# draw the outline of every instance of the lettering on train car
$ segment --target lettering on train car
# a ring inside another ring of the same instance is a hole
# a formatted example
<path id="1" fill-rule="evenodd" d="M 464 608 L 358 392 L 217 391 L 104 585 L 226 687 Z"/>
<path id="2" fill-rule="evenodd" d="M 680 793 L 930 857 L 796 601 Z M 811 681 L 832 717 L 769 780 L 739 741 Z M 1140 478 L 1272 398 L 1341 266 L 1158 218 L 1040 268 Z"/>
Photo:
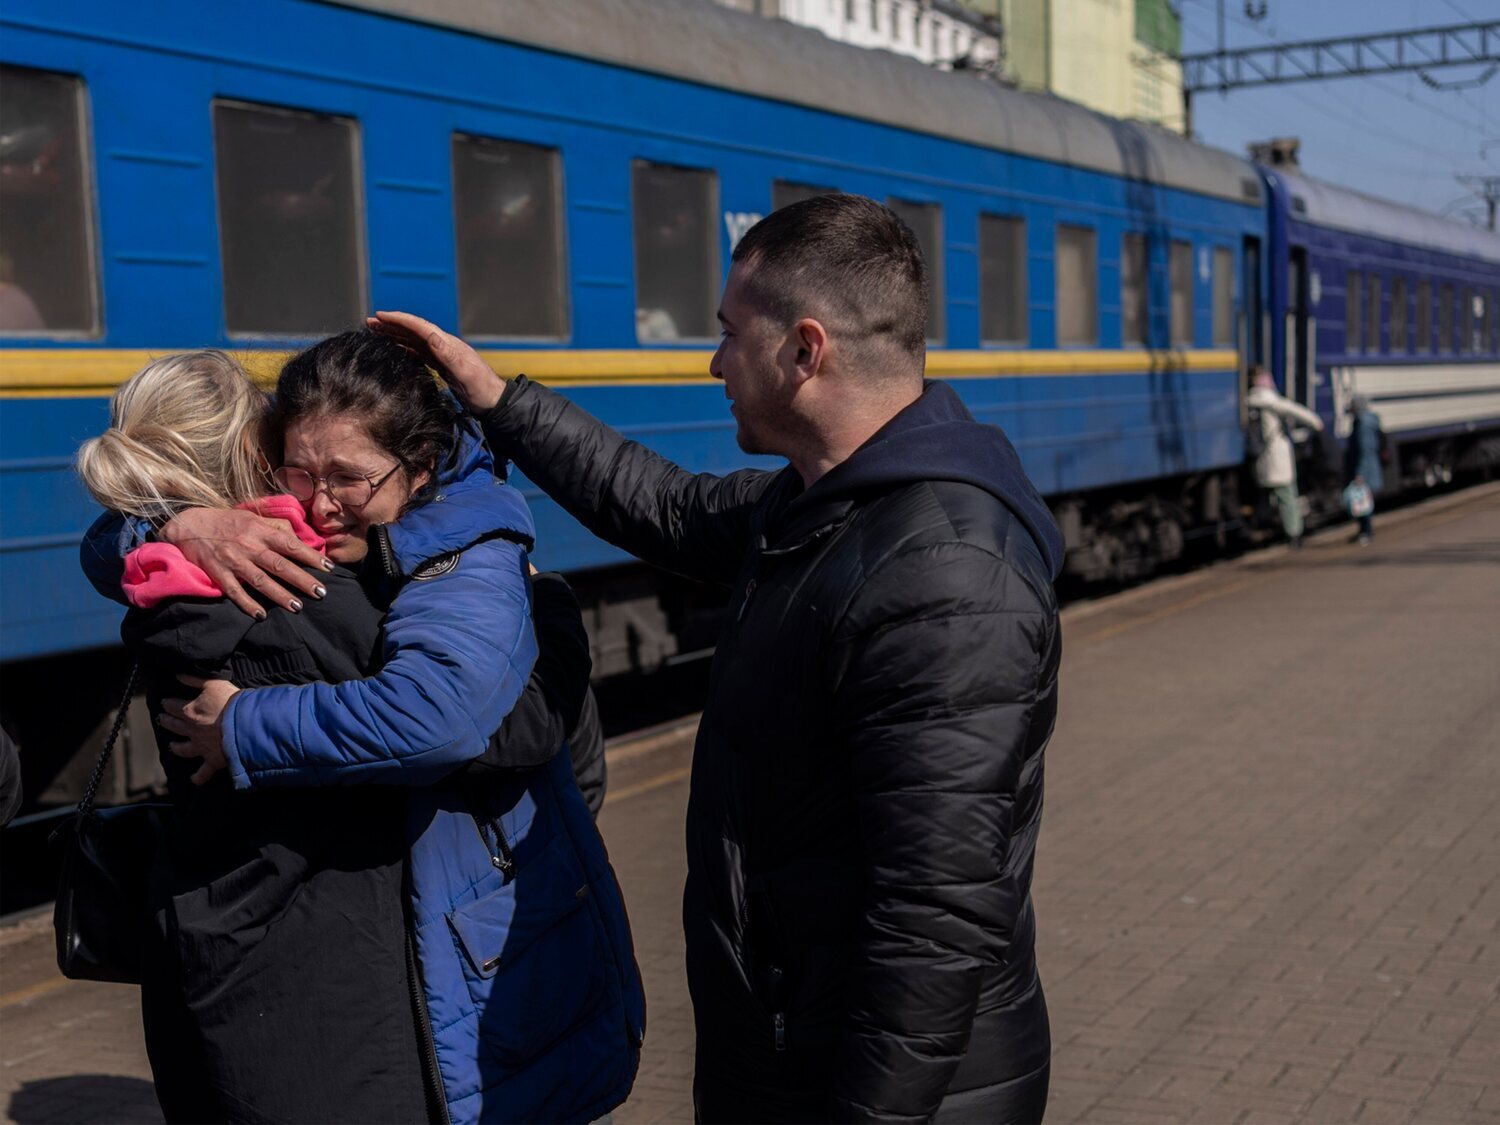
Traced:
<path id="1" fill-rule="evenodd" d="M 757 212 L 724 211 L 724 221 L 730 242 L 731 250 L 737 245 L 739 241 L 763 216 Z"/>

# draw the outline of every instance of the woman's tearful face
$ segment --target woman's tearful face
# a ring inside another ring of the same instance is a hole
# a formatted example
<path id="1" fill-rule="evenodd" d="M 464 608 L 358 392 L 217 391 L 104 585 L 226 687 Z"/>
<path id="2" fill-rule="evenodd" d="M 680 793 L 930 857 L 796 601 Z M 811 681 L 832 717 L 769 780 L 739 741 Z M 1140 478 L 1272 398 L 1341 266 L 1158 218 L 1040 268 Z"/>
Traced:
<path id="1" fill-rule="evenodd" d="M 396 521 L 412 496 L 427 482 L 429 474 L 423 470 L 413 478 L 391 453 L 377 444 L 359 417 L 347 414 L 300 417 L 286 426 L 284 464 L 276 476 L 280 485 L 304 503 L 312 527 L 326 539 L 327 556 L 340 564 L 358 564 L 369 553 L 367 534 L 372 526 Z"/>

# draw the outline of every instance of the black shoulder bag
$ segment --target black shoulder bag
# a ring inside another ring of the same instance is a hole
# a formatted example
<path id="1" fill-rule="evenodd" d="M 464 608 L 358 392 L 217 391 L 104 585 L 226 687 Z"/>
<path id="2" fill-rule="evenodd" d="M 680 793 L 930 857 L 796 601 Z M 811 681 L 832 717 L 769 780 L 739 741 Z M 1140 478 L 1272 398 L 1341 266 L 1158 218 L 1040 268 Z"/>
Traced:
<path id="1" fill-rule="evenodd" d="M 99 809 L 93 807 L 95 794 L 125 722 L 141 668 L 133 667 L 118 713 L 75 813 L 54 831 L 50 840 L 62 848 L 60 879 L 54 913 L 58 968 L 67 979 L 141 984 L 146 945 L 151 931 L 147 889 L 150 870 L 172 806 L 165 803 L 142 803 Z"/>

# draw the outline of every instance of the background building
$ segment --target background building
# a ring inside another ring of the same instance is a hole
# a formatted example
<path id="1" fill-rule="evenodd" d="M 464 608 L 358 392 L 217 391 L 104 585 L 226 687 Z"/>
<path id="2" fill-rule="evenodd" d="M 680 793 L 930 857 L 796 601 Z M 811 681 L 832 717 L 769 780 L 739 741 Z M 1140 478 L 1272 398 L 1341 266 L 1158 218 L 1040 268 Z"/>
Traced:
<path id="1" fill-rule="evenodd" d="M 1005 73 L 1024 89 L 1046 91 L 1117 117 L 1149 121 L 1182 133 L 1184 126 L 1181 67 L 1175 60 L 1181 49 L 1181 19 L 1165 0 L 998 0 L 1005 39 Z"/>
<path id="2" fill-rule="evenodd" d="M 1181 67 L 1175 60 L 1181 49 L 1181 18 L 1165 0 L 718 0 L 727 6 L 815 28 L 836 41 L 903 54 L 945 69 L 955 67 L 988 70 L 1024 89 L 1049 92 L 1114 116 L 1153 122 L 1182 133 L 1184 129 Z"/>
<path id="3" fill-rule="evenodd" d="M 834 40 L 861 47 L 888 50 L 949 70 L 957 61 L 959 68 L 994 69 L 1001 58 L 1001 40 L 998 16 L 1002 0 L 977 0 L 971 3 L 959 3 L 954 0 L 718 0 L 726 6 L 815 28 Z"/>

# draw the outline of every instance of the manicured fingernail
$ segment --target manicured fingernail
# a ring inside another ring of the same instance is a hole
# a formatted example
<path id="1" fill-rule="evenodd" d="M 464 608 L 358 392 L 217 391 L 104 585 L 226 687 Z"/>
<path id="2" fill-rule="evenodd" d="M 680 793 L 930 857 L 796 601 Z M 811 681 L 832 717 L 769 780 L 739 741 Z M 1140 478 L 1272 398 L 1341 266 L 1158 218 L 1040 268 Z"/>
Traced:
<path id="1" fill-rule="evenodd" d="M 294 613 L 299 613 L 303 608 L 303 603 L 297 599 L 293 599 L 288 603 L 288 608 Z"/>
<path id="2" fill-rule="evenodd" d="M 257 609 L 254 616 L 257 621 L 263 621 L 267 619 L 267 612 L 263 609 Z"/>
<path id="3" fill-rule="evenodd" d="M 322 561 L 322 566 L 325 571 L 332 572 L 335 568 L 334 562 L 330 559 L 325 557 Z"/>
<path id="4" fill-rule="evenodd" d="M 316 585 L 313 592 L 314 596 L 320 599 L 326 597 L 327 591 L 325 587 L 321 585 Z"/>

